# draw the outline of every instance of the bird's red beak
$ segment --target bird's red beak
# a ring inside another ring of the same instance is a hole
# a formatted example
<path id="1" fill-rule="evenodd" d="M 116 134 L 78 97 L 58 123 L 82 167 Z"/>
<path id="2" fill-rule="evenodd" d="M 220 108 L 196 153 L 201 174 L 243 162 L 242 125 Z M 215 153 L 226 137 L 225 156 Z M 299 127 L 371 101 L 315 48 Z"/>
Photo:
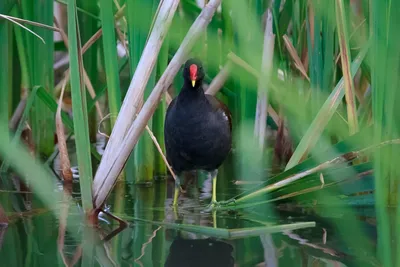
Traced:
<path id="1" fill-rule="evenodd" d="M 192 86 L 194 87 L 197 79 L 197 73 L 198 69 L 196 64 L 192 64 L 189 69 L 191 82 L 192 82 Z"/>

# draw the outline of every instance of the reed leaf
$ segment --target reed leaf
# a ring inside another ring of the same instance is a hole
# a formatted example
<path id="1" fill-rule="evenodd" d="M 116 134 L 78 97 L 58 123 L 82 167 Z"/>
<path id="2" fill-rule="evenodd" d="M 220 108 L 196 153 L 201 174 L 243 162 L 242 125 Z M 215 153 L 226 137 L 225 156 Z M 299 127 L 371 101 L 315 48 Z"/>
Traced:
<path id="1" fill-rule="evenodd" d="M 91 44 L 90 48 L 84 53 L 83 58 L 84 69 L 86 70 L 88 76 L 88 80 L 96 86 L 93 87 L 97 88 L 96 84 L 98 84 L 97 57 L 98 47 L 98 43 L 94 42 L 96 43 Z M 80 31 L 82 42 L 86 44 L 97 31 L 97 20 L 85 14 L 80 14 L 79 18 Z M 89 111 L 88 112 L 89 116 L 88 120 L 89 124 L 89 131 L 91 143 L 95 143 L 96 139 L 97 130 L 96 113 L 95 109 L 90 111 L 90 108 L 88 104 Z M 97 15 L 98 9 L 96 1 L 92 1 L 78 0 L 77 5 L 83 9 L 88 11 L 93 14 Z M 102 115 L 98 114 L 99 118 Z"/>
<path id="2" fill-rule="evenodd" d="M 83 207 L 87 213 L 93 208 L 92 195 L 92 167 L 90 153 L 90 147 L 87 110 L 86 97 L 86 92 L 81 74 L 83 66 L 79 35 L 79 30 L 77 22 L 76 0 L 70 0 L 68 6 L 68 37 L 69 55 L 71 78 L 71 82 L 72 104 L 74 117 L 75 140 L 77 151 L 78 163 Z"/>
<path id="3" fill-rule="evenodd" d="M 337 0 L 337 10 L 336 14 L 338 27 L 339 42 L 343 72 L 343 76 L 345 85 L 345 95 L 347 106 L 347 111 L 349 127 L 350 134 L 355 134 L 358 130 L 358 120 L 356 110 L 354 82 L 352 73 L 350 69 L 351 57 L 349 46 L 349 38 L 347 26 L 349 24 L 346 16 L 344 4 L 344 0 Z"/>
<path id="4" fill-rule="evenodd" d="M 36 37 L 25 31 L 25 40 L 27 40 L 28 52 L 28 57 L 30 61 L 30 69 L 31 86 L 43 86 L 47 92 L 53 93 L 54 83 L 53 62 L 54 60 L 53 31 L 47 29 L 36 27 L 35 32 L 44 39 L 44 44 Z M 37 152 L 45 156 L 50 156 L 54 149 L 54 136 L 55 128 L 54 117 L 49 114 L 46 107 L 36 98 L 35 108 L 31 114 L 31 122 L 32 132 Z M 25 11 L 24 17 L 29 20 L 48 25 L 53 25 L 53 0 L 45 0 L 37 3 L 30 1 L 21 1 L 22 6 Z M 27 28 L 32 29 L 32 25 Z"/>
<path id="5" fill-rule="evenodd" d="M 157 7 L 161 1 L 155 0 L 153 1 L 146 1 L 146 4 L 141 4 L 137 1 L 128 2 L 127 5 L 128 15 L 127 13 L 128 29 L 130 62 L 131 78 L 133 76 L 140 60 L 146 44 L 147 37 L 151 30 L 151 26 L 152 20 L 156 14 Z M 133 170 L 132 174 L 127 173 L 129 178 L 134 177 L 137 184 L 147 184 L 151 183 L 153 178 L 154 154 L 154 148 L 152 141 L 148 135 L 142 135 L 131 156 L 131 159 L 127 163 L 127 170 Z M 143 94 L 142 98 L 139 102 L 143 102 L 148 96 L 153 88 L 154 88 L 157 68 L 153 68 Z M 149 129 L 152 129 L 152 118 L 148 122 Z"/>
<path id="6" fill-rule="evenodd" d="M 8 115 L 9 110 L 8 103 L 9 92 L 10 80 L 9 55 L 9 45 L 11 37 L 9 33 L 9 27 L 8 23 L 4 21 L 0 21 L 0 56 L 2 59 L 0 63 L 0 69 L 2 70 L 2 74 L 0 76 L 0 121 L 8 121 L 9 116 Z M 9 137 L 5 137 L 7 141 Z"/>
<path id="7" fill-rule="evenodd" d="M 139 222 L 149 224 L 153 224 L 157 225 L 162 226 L 168 229 L 173 229 L 195 233 L 217 238 L 232 240 L 240 238 L 250 237 L 254 236 L 258 236 L 262 234 L 268 234 L 294 230 L 312 227 L 315 227 L 315 222 L 304 222 L 278 225 L 268 226 L 237 229 L 226 229 L 194 225 L 169 223 L 154 221 L 147 220 L 140 218 L 135 218 L 124 216 L 125 219 Z"/>
<path id="8" fill-rule="evenodd" d="M 285 169 L 286 170 L 291 168 L 307 157 L 307 155 L 312 149 L 314 145 L 318 140 L 322 132 L 335 112 L 337 108 L 341 102 L 345 93 L 344 88 L 344 77 L 338 83 L 332 92 L 319 111 L 317 115 L 304 135 L 301 140 L 289 161 Z M 354 60 L 351 65 L 351 70 L 352 78 L 356 74 L 369 48 L 369 42 L 363 48 L 358 55 Z"/>
<path id="9" fill-rule="evenodd" d="M 103 37 L 103 44 L 104 62 L 107 82 L 108 102 L 109 108 L 109 112 L 113 115 L 110 117 L 111 125 L 111 129 L 113 128 L 115 121 L 115 115 L 117 115 L 121 106 L 121 94 L 118 73 L 118 62 L 116 46 L 115 33 L 115 26 L 113 10 L 113 2 L 108 0 L 100 0 L 100 15 L 102 23 Z"/>

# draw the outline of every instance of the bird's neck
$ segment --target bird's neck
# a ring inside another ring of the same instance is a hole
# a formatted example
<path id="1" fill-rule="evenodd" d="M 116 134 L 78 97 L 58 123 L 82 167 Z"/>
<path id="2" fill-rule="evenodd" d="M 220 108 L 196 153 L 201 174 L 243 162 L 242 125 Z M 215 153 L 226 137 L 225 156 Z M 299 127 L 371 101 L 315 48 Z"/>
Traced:
<path id="1" fill-rule="evenodd" d="M 179 95 L 180 95 L 180 97 L 187 99 L 187 98 L 196 99 L 201 99 L 205 98 L 204 92 L 202 88 L 202 83 L 200 82 L 193 87 L 192 86 L 190 83 L 186 82 L 185 82 Z"/>

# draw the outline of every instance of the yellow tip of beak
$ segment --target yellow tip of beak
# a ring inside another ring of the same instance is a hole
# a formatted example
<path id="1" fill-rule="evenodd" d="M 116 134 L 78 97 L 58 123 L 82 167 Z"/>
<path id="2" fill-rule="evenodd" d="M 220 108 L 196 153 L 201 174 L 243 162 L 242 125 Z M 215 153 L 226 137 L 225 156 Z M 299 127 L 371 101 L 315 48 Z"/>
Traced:
<path id="1" fill-rule="evenodd" d="M 192 80 L 191 83 L 192 81 L 192 85 L 194 88 L 196 81 L 196 80 Z"/>

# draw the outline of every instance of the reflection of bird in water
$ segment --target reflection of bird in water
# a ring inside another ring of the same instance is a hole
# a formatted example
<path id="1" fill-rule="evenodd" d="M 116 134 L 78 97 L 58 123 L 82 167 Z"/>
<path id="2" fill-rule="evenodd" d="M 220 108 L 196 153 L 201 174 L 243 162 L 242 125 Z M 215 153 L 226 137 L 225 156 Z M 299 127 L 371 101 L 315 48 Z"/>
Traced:
<path id="1" fill-rule="evenodd" d="M 211 239 L 197 239 L 197 240 L 177 238 L 173 242 L 170 248 L 170 252 L 164 266 L 169 267 L 234 267 L 234 260 L 231 254 L 233 250 L 232 246 L 229 244 L 224 242 Z"/>

